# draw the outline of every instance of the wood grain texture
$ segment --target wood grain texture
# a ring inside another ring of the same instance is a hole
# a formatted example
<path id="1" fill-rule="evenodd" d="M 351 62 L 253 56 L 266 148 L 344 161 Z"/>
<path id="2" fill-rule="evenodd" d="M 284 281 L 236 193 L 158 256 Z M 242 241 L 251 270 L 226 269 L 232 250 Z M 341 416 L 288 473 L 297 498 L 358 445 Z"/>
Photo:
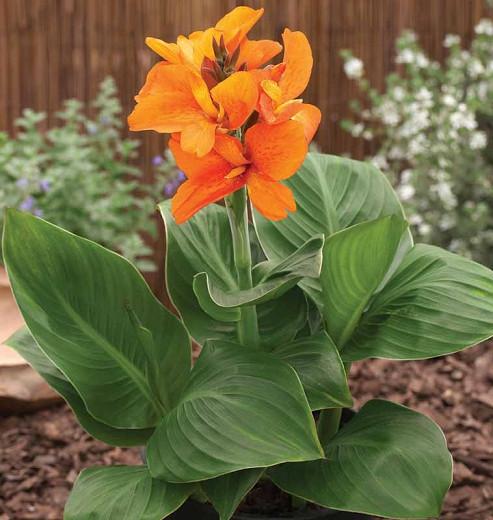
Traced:
<path id="1" fill-rule="evenodd" d="M 144 44 L 145 37 L 151 35 L 171 42 L 179 35 L 212 25 L 231 8 L 242 4 L 265 7 L 265 14 L 252 32 L 252 37 L 279 39 L 284 27 L 305 31 L 312 44 L 315 62 L 313 77 L 303 99 L 321 107 L 323 120 L 316 139 L 323 151 L 339 154 L 350 153 L 356 158 L 361 158 L 370 151 L 369 144 L 353 138 L 339 127 L 339 121 L 349 115 L 348 102 L 358 95 L 355 85 L 345 77 L 339 51 L 348 47 L 364 61 L 370 80 L 379 88 L 383 88 L 385 76 L 394 68 L 393 60 L 395 38 L 405 28 L 414 29 L 433 59 L 443 59 L 442 41 L 446 33 L 459 33 L 467 43 L 472 37 L 474 25 L 482 16 L 493 13 L 486 8 L 486 0 L 246 0 L 242 1 L 228 0 L 0 0 L 0 130 L 14 131 L 13 122 L 25 106 L 52 114 L 60 108 L 63 100 L 74 96 L 86 102 L 94 98 L 100 81 L 108 74 L 116 79 L 125 113 L 132 109 L 134 96 L 142 85 L 147 71 L 157 58 Z M 162 151 L 165 141 L 164 136 L 151 132 L 135 134 L 142 142 L 140 164 L 148 179 L 152 175 L 151 158 Z M 51 116 L 46 124 L 54 122 Z"/>

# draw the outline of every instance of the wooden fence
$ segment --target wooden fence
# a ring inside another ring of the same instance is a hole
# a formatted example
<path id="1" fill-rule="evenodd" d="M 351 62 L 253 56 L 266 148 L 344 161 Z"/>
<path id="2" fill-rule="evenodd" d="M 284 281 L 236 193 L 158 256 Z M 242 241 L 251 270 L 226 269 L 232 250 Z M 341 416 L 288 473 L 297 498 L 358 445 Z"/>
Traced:
<path id="1" fill-rule="evenodd" d="M 467 43 L 472 36 L 474 24 L 480 17 L 491 13 L 486 6 L 486 0 L 272 0 L 239 2 L 231 0 L 0 0 L 0 130 L 13 131 L 13 121 L 25 107 L 51 112 L 59 108 L 63 100 L 70 97 L 89 100 L 95 96 L 99 81 L 111 74 L 117 81 L 122 103 L 127 113 L 132 109 L 134 95 L 142 84 L 147 71 L 156 58 L 144 43 L 145 36 L 150 35 L 171 41 L 179 34 L 212 25 L 227 11 L 239 4 L 265 7 L 265 14 L 251 36 L 278 39 L 284 27 L 303 30 L 313 45 L 315 67 L 311 83 L 304 98 L 320 107 L 324 118 L 316 140 L 324 150 L 335 153 L 349 152 L 357 158 L 365 154 L 364 144 L 353 139 L 339 127 L 339 121 L 348 115 L 348 101 L 356 95 L 355 86 L 345 78 L 339 53 L 340 49 L 349 48 L 364 61 L 370 80 L 378 87 L 382 87 L 386 74 L 393 70 L 394 40 L 405 27 L 415 30 L 432 58 L 441 59 L 444 53 L 442 42 L 446 33 L 459 33 Z M 152 156 L 163 149 L 163 136 L 148 132 L 139 136 L 142 140 L 141 166 L 147 171 Z"/>

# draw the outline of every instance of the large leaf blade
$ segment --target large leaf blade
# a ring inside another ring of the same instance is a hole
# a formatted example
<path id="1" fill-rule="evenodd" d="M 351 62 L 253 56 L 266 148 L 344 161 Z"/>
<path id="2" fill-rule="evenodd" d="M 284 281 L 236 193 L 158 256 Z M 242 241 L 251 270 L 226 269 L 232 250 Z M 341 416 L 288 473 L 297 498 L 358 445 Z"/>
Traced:
<path id="1" fill-rule="evenodd" d="M 94 467 L 83 470 L 76 481 L 65 508 L 64 520 L 160 520 L 168 516 L 182 505 L 193 490 L 193 485 L 181 484 L 171 484 L 151 478 L 146 467 L 117 466 Z"/>
<path id="2" fill-rule="evenodd" d="M 336 346 L 329 336 L 324 332 L 315 335 L 298 339 L 290 343 L 279 344 L 270 350 L 271 354 L 281 359 L 293 367 L 299 376 L 312 410 L 318 410 L 328 408 L 351 407 L 353 403 L 347 380 L 346 372 Z"/>
<path id="3" fill-rule="evenodd" d="M 177 318 L 164 308 L 154 296 L 137 270 L 122 257 L 88 240 L 76 236 L 42 220 L 10 209 L 6 217 L 3 248 L 5 261 L 15 297 L 28 327 L 42 350 L 74 386 L 84 401 L 90 414 L 100 421 L 117 428 L 145 428 L 154 426 L 164 411 L 169 408 L 181 392 L 190 370 L 190 341 L 184 328 Z"/>
<path id="4" fill-rule="evenodd" d="M 382 290 L 374 298 L 351 339 L 344 347 L 341 353 L 342 360 L 351 361 L 372 357 L 396 359 L 424 359 L 452 353 L 487 339 L 493 335 L 493 272 L 474 262 L 436 247 L 421 244 L 414 247 L 406 256 L 400 266 Z"/>
<path id="5" fill-rule="evenodd" d="M 403 218 L 394 215 L 358 224 L 336 233 L 329 237 L 324 246 L 324 261 L 320 278 L 322 289 L 326 329 L 340 349 L 350 337 L 356 326 L 371 297 L 382 282 L 392 263 L 407 225 Z"/>
<path id="6" fill-rule="evenodd" d="M 316 235 L 323 234 L 326 239 L 336 232 L 356 224 L 390 215 L 404 216 L 401 204 L 385 176 L 370 164 L 339 157 L 317 153 L 310 153 L 296 175 L 285 182 L 293 191 L 297 204 L 297 211 L 289 214 L 286 219 L 275 222 L 264 218 L 256 211 L 254 221 L 261 245 L 269 260 L 281 260 L 292 253 L 305 242 Z M 312 279 L 302 281 L 300 285 L 321 308 L 323 304 L 320 292 L 320 285 Z"/>
<path id="7" fill-rule="evenodd" d="M 149 441 L 147 453 L 150 470 L 153 476 L 171 482 L 188 482 L 204 480 L 240 470 L 274 465 L 284 460 L 312 460 L 322 456 L 312 415 L 300 382 L 292 368 L 268 354 L 229 343 L 214 341 L 206 344 L 194 368 L 188 385 L 177 407 L 164 418 Z"/>
<path id="8" fill-rule="evenodd" d="M 152 433 L 154 429 L 134 429 L 114 428 L 94 418 L 88 411 L 81 397 L 73 385 L 42 351 L 25 326 L 7 340 L 6 344 L 18 352 L 45 380 L 50 386 L 66 400 L 82 427 L 92 436 L 110 445 L 123 447 L 144 445 Z"/>
<path id="9" fill-rule="evenodd" d="M 367 403 L 356 416 L 331 439 L 324 448 L 328 459 L 306 463 L 281 465 L 268 471 L 275 484 L 287 492 L 333 509 L 358 512 L 391 518 L 421 518 L 438 517 L 442 502 L 452 480 L 452 461 L 442 432 L 433 421 L 419 413 L 388 401 L 376 400 Z"/>

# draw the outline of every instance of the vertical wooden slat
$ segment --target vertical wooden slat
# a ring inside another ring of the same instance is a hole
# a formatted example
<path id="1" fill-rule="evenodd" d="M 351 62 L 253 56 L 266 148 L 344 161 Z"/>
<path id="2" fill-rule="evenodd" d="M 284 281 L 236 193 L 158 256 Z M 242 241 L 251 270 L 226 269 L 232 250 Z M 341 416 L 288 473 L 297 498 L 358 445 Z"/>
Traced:
<path id="1" fill-rule="evenodd" d="M 370 81 L 382 89 L 385 76 L 394 69 L 393 59 L 395 38 L 405 27 L 415 30 L 431 58 L 441 60 L 446 55 L 441 42 L 447 33 L 458 33 L 468 45 L 473 35 L 473 27 L 480 17 L 493 14 L 487 7 L 484 0 L 178 0 L 0 0 L 0 130 L 14 132 L 14 120 L 26 106 L 53 114 L 68 97 L 76 97 L 86 102 L 93 98 L 102 79 L 110 73 L 116 80 L 125 114 L 133 107 L 133 97 L 143 83 L 147 71 L 157 58 L 144 44 L 144 36 L 151 35 L 171 41 L 181 34 L 212 25 L 225 13 L 236 5 L 248 5 L 265 8 L 265 15 L 252 32 L 252 38 L 280 38 L 283 28 L 304 30 L 312 44 L 315 64 L 312 80 L 304 96 L 305 101 L 317 104 L 323 111 L 323 122 L 316 139 L 324 151 L 338 154 L 349 153 L 360 158 L 369 152 L 368 144 L 355 140 L 340 128 L 340 121 L 349 115 L 348 102 L 358 94 L 354 83 L 345 78 L 339 51 L 347 47 L 363 59 Z M 162 152 L 165 140 L 163 136 L 150 132 L 133 135 L 141 140 L 140 164 L 148 180 L 152 174 L 150 162 L 153 155 Z"/>

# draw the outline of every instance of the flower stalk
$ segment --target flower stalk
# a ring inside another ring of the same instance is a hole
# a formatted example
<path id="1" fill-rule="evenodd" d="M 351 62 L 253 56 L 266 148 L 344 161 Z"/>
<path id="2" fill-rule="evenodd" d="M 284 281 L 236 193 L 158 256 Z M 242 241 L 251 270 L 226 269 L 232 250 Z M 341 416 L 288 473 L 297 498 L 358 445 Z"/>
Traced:
<path id="1" fill-rule="evenodd" d="M 253 287 L 251 268 L 252 264 L 248 225 L 248 202 L 246 188 L 242 188 L 225 198 L 226 206 L 230 224 L 233 242 L 234 256 L 238 283 L 240 290 L 249 289 Z M 257 315 L 255 306 L 246 306 L 241 309 L 241 318 L 237 325 L 237 334 L 238 340 L 242 345 L 254 347 L 258 347 L 259 339 Z"/>

